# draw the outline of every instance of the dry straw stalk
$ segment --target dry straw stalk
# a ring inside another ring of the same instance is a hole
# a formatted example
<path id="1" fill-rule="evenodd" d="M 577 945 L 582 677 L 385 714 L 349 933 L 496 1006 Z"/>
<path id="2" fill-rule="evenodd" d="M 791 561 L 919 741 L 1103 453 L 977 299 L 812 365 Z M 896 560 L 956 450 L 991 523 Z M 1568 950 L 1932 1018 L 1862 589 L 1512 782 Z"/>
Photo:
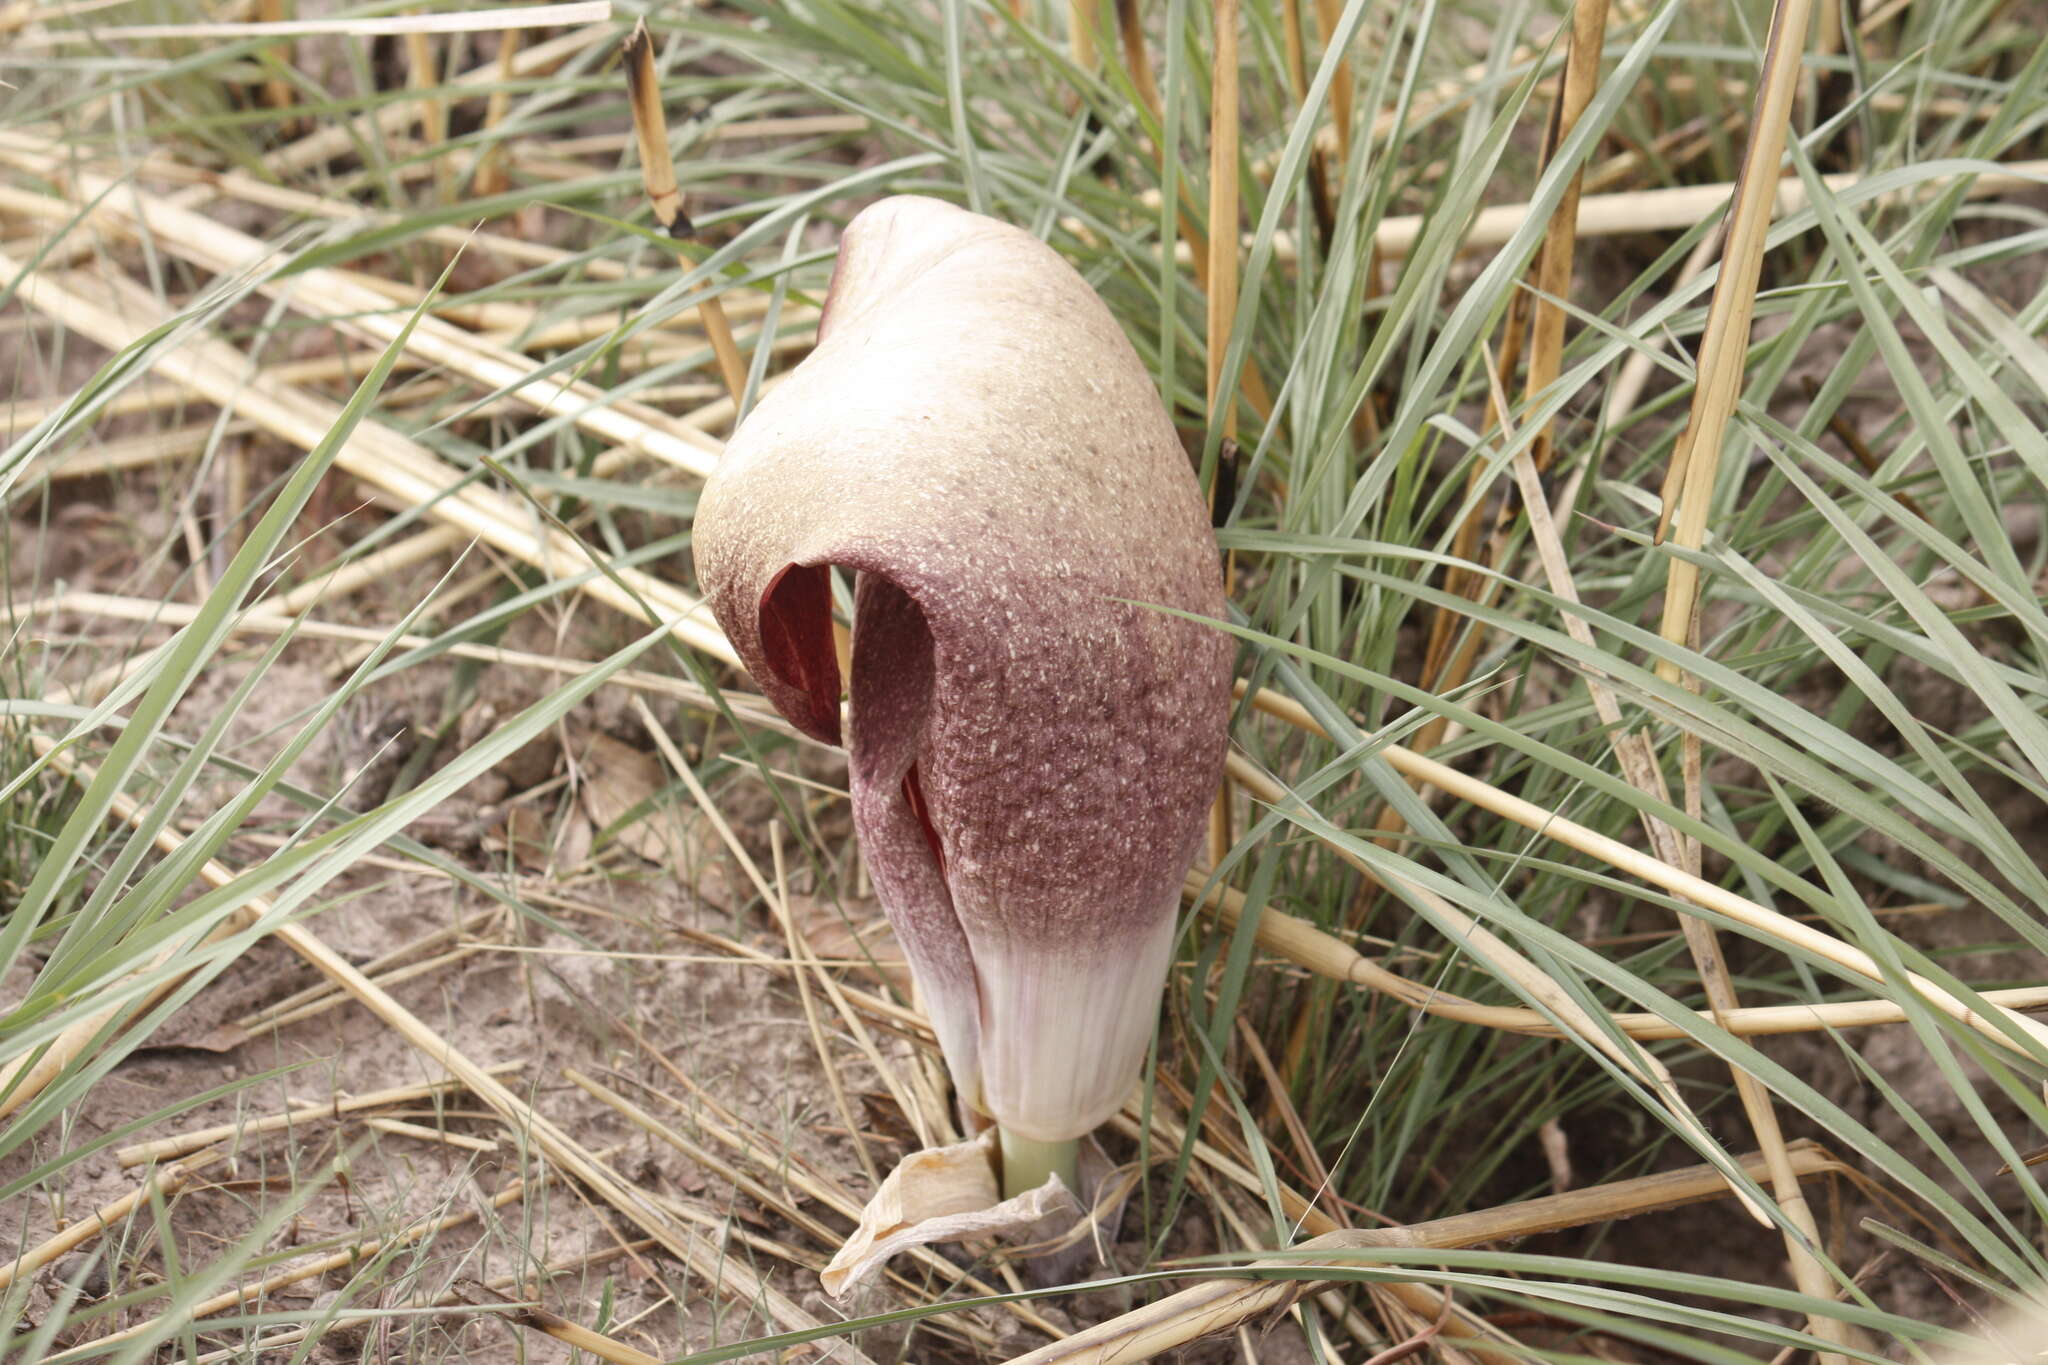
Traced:
<path id="1" fill-rule="evenodd" d="M 1375 990 L 1431 1015 L 1529 1036 L 1557 1037 L 1560 1030 L 1541 1012 L 1521 1007 L 1484 1005 L 1401 976 L 1333 934 L 1269 906 L 1261 911 L 1256 934 L 1258 945 L 1275 956 L 1317 974 Z M 1903 1007 L 1889 1000 L 1859 1000 L 1810 1005 L 1754 1006 L 1727 1011 L 1697 1011 L 1697 1017 L 1741 1037 L 1873 1026 L 1902 1022 L 1908 1017 Z M 1184 896 L 1233 925 L 1243 913 L 1244 895 L 1230 888 L 1210 888 L 1208 874 L 1198 869 L 1189 873 Z M 1688 1037 L 1683 1027 L 1653 1013 L 1617 1012 L 1606 1016 L 1614 1027 L 1639 1042 Z M 1982 993 L 1988 1003 L 2018 1011 L 2048 1007 L 2048 986 L 2000 989 Z"/>
<path id="2" fill-rule="evenodd" d="M 1721 183 L 1583 196 L 1574 228 L 1579 239 L 1690 228 L 1726 208 L 1736 185 Z M 1460 244 L 1466 250 L 1496 248 L 1509 242 L 1532 215 L 1529 203 L 1488 206 L 1475 214 Z M 1968 190 L 1969 198 L 1990 198 L 2048 183 L 2048 159 L 2013 163 L 2000 172 L 1974 174 Z M 1376 244 L 1384 260 L 1407 256 L 1419 240 L 1427 222 L 1423 214 L 1384 217 L 1377 230 Z M 1782 218 L 1808 207 L 1809 200 L 1803 183 L 1791 179 L 1772 182 L 1769 200 L 1775 217 Z M 1942 182 L 1969 172 L 1952 172 L 1886 195 L 1885 202 L 1908 203 L 1936 190 Z M 1287 263 L 1296 258 L 1299 246 L 1291 232 L 1274 234 L 1274 259 Z M 1821 178 L 1830 191 L 1839 194 L 1853 190 L 1864 177 L 1850 172 Z M 1079 220 L 1065 220 L 1062 227 L 1085 240 L 1089 231 Z M 1202 259 L 1183 242 L 1177 250 L 1183 263 Z"/>
<path id="3" fill-rule="evenodd" d="M 642 17 L 627 40 L 623 54 L 635 130 L 639 146 L 644 187 L 655 216 L 663 231 L 678 242 L 696 233 L 685 211 L 668 145 L 668 135 L 650 34 Z M 739 353 L 722 301 L 713 294 L 699 305 L 699 316 L 715 352 L 720 371 L 736 410 L 743 401 L 748 370 Z M 687 271 L 694 263 L 682 256 L 683 268 Z"/>
<path id="4" fill-rule="evenodd" d="M 34 1248 L 26 1249 L 10 1261 L 0 1263 L 0 1292 L 22 1274 L 31 1274 L 96 1237 L 128 1217 L 143 1204 L 160 1198 L 165 1200 L 188 1185 L 208 1166 L 221 1158 L 222 1153 L 207 1152 L 178 1163 L 158 1168 L 133 1190 L 74 1222 Z"/>
<path id="5" fill-rule="evenodd" d="M 355 1096 L 337 1096 L 326 1104 L 306 1104 L 259 1118 L 223 1124 L 123 1147 L 116 1151 L 117 1162 L 124 1168 L 184 1155 L 215 1143 L 248 1138 L 327 1120 L 338 1119 L 343 1115 L 405 1103 L 460 1089 L 460 1081 L 447 1080 L 386 1089 Z M 517 1073 L 525 1063 L 513 1060 L 485 1068 L 493 1077 Z"/>
<path id="6" fill-rule="evenodd" d="M 1343 1253 L 1381 1248 L 1455 1249 L 1649 1213 L 1718 1197 L 1729 1189 L 1719 1172 L 1707 1165 L 1618 1182 L 1405 1227 L 1339 1230 L 1299 1244 L 1287 1259 L 1259 1262 L 1257 1269 L 1287 1269 L 1290 1278 L 1262 1280 L 1220 1278 L 1208 1281 L 1014 1359 L 1009 1365 L 1123 1365 L 1152 1358 L 1288 1306 L 1302 1296 L 1341 1279 L 1341 1272 L 1374 1264 L 1363 1257 L 1346 1265 Z M 1814 1143 L 1799 1143 L 1793 1148 L 1792 1167 L 1801 1177 L 1847 1169 Z M 1766 1171 L 1763 1157 L 1751 1154 L 1741 1160 L 1746 1172 L 1759 1179 Z M 1478 1347 L 1469 1347 L 1490 1360 L 1520 1359 Z M 1318 1270 L 1337 1271 L 1338 1275 L 1316 1276 Z"/>
<path id="7" fill-rule="evenodd" d="M 340 36 L 363 37 L 447 34 L 513 29 L 602 24 L 612 16 L 609 0 L 578 0 L 574 3 L 524 5 L 504 8 L 452 11 L 360 19 L 328 18 L 274 22 L 225 22 L 99 27 L 88 30 L 47 29 L 24 40 L 24 46 L 162 39 L 212 41 L 273 37 Z"/>

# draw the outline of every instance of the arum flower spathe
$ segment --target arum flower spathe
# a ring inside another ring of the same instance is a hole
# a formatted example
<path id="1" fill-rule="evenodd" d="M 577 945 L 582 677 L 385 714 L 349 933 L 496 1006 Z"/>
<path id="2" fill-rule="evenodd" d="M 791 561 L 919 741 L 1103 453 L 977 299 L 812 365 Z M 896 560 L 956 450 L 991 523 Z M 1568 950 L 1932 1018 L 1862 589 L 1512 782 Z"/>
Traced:
<path id="1" fill-rule="evenodd" d="M 694 533 L 699 579 L 736 650 L 777 708 L 814 737 L 840 742 L 840 680 L 830 621 L 830 567 L 856 574 L 848 736 L 854 822 L 880 898 L 900 938 L 962 1098 L 1016 1134 L 1047 1143 L 1073 1138 L 1104 1120 L 1128 1095 L 1151 1033 L 1170 953 L 1181 881 L 1197 850 L 1225 752 L 1231 648 L 1223 632 L 1156 607 L 1221 618 L 1224 600 L 1215 546 L 1196 481 L 1145 369 L 1099 298 L 1055 253 L 1027 233 L 933 200 L 903 196 L 867 208 L 846 229 L 814 351 L 741 425 L 701 500 Z"/>

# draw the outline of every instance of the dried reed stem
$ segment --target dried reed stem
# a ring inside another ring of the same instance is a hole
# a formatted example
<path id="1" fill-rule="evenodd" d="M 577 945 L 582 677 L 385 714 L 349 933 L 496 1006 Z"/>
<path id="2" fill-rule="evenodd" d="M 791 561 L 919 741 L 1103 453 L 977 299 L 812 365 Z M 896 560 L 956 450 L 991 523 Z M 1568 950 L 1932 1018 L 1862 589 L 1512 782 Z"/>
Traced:
<path id="1" fill-rule="evenodd" d="M 1126 63 L 1135 91 L 1156 124 L 1163 123 L 1164 110 L 1148 56 L 1137 0 L 1118 0 L 1119 27 Z M 1209 237 L 1192 216 L 1196 206 L 1191 187 L 1184 178 L 1180 183 L 1180 203 L 1177 214 L 1180 237 L 1179 259 L 1192 264 L 1197 285 L 1212 302 L 1216 296 L 1211 279 L 1213 264 Z M 1254 357 L 1247 355 L 1240 374 L 1240 385 L 1245 402 L 1262 418 L 1272 413 L 1272 400 Z M 1229 76 L 1231 99 L 1235 102 L 1239 78 L 1233 59 Z M 1212 82 L 1212 97 L 1224 77 L 1220 52 Z M 1216 182 L 1214 171 L 1215 140 L 1212 128 L 1212 195 Z M 1234 150 L 1232 154 L 1232 194 L 1236 194 Z M 1164 147 L 1154 144 L 1164 170 Z M 1236 291 L 1234 279 L 1229 292 L 1234 308 Z M 1235 51 L 1236 34 L 1233 22 L 1230 40 Z M 1234 144 L 1237 133 L 1234 121 L 1230 134 Z M 1235 211 L 1230 221 L 1235 227 Z M 1237 265 L 1233 254 L 1232 269 Z"/>
<path id="2" fill-rule="evenodd" d="M 1068 0 L 1068 34 L 1071 59 L 1083 72 L 1092 72 L 1099 61 L 1095 33 L 1099 0 Z"/>
<path id="3" fill-rule="evenodd" d="M 447 201 L 452 183 L 450 166 L 442 152 L 448 133 L 448 106 L 439 92 L 440 83 L 432 36 L 423 28 L 412 27 L 405 30 L 403 39 L 407 55 L 409 88 L 422 96 L 418 104 L 418 120 L 424 149 L 433 168 L 436 187 L 443 201 Z"/>
<path id="4" fill-rule="evenodd" d="M 1725 208 L 1735 187 L 1727 182 L 1583 196 L 1575 228 L 1579 239 L 1688 229 Z M 1915 186 L 1885 193 L 1876 202 L 1905 205 L 1937 192 L 1944 182 L 1967 174 L 1973 177 L 1965 193 L 1971 199 L 1990 198 L 2040 186 L 2048 177 L 2048 159 L 2011 163 L 2001 172 L 1942 172 Z M 1510 241 L 1531 216 L 1528 202 L 1492 205 L 1477 211 L 1459 244 L 1464 251 L 1497 248 Z M 1391 216 L 1382 219 L 1374 239 L 1383 259 L 1403 258 L 1412 251 L 1430 220 L 1420 214 Z M 1777 218 L 1785 218 L 1810 206 L 1803 182 L 1791 179 L 1772 182 L 1770 200 Z M 1274 233 L 1274 260 L 1286 264 L 1298 258 L 1298 243 L 1291 232 Z M 1832 194 L 1851 192 L 1867 177 L 1849 172 L 1821 177 Z M 1177 259 L 1201 267 L 1203 256 L 1183 242 L 1177 247 Z M 1080 220 L 1062 220 L 1062 229 L 1087 241 L 1091 233 Z"/>
<path id="5" fill-rule="evenodd" d="M 278 76 L 271 76 L 265 80 L 262 90 L 264 103 L 274 109 L 287 109 L 293 104 L 293 92 L 289 82 Z M 275 27 L 285 22 L 287 10 L 285 0 L 258 0 L 256 8 L 259 21 L 268 26 Z M 286 41 L 270 49 L 266 54 L 288 68 L 293 63 L 293 43 Z"/>
<path id="6" fill-rule="evenodd" d="M 515 59 L 523 44 L 525 29 L 515 28 L 501 32 L 497 57 L 498 85 L 490 92 L 480 132 L 488 133 L 498 130 L 509 112 L 511 99 L 510 83 L 514 78 Z M 506 141 L 501 135 L 489 145 L 477 160 L 472 182 L 473 192 L 480 198 L 502 193 L 510 184 L 505 168 L 508 157 Z"/>
<path id="7" fill-rule="evenodd" d="M 359 1096 L 337 1097 L 325 1104 L 304 1104 L 264 1117 L 222 1124 L 119 1148 L 115 1155 L 120 1166 L 126 1168 L 179 1156 L 217 1143 L 236 1141 L 312 1123 L 338 1119 L 344 1115 L 423 1099 L 461 1089 L 460 1080 L 445 1080 L 368 1092 Z M 514 1060 L 485 1068 L 493 1076 L 510 1075 L 522 1069 L 525 1063 Z"/>
<path id="8" fill-rule="evenodd" d="M 611 15 L 609 0 L 573 0 L 569 3 L 519 5 L 505 8 L 453 11 L 359 19 L 329 18 L 275 22 L 210 22 L 102 27 L 74 32 L 59 30 L 41 36 L 43 43 L 160 39 L 193 41 L 250 39 L 274 36 L 403 36 L 473 32 L 512 27 L 551 27 L 573 25 L 602 25 Z"/>
<path id="9" fill-rule="evenodd" d="M 573 1352 L 586 1352 L 613 1365 L 663 1365 L 660 1358 L 575 1323 L 541 1307 L 504 1300 L 507 1320 L 516 1325 L 536 1330 L 569 1346 Z"/>
<path id="10" fill-rule="evenodd" d="M 1236 436 L 1235 396 L 1220 393 L 1226 347 L 1234 324 L 1238 298 L 1239 126 L 1238 0 L 1213 0 L 1214 40 L 1210 134 L 1210 174 L 1207 291 L 1207 398 L 1209 427 L 1231 440 Z"/>
<path id="11" fill-rule="evenodd" d="M 1726 427 L 1746 371 L 1749 334 L 1769 224 L 1788 187 L 1779 176 L 1801 64 L 1800 55 L 1811 20 L 1812 0 L 1781 0 L 1775 9 L 1741 174 L 1735 184 L 1726 243 L 1699 350 L 1699 373 L 1687 425 L 1679 437 L 1661 495 L 1663 510 L 1656 533 L 1659 543 L 1675 528 L 1677 544 L 1694 549 L 1702 543 Z M 1698 568 L 1688 560 L 1673 555 L 1669 561 L 1662 627 L 1664 638 L 1680 645 L 1688 643 L 1697 592 Z M 1669 660 L 1658 660 L 1658 675 L 1675 682 L 1681 670 Z"/>
<path id="12" fill-rule="evenodd" d="M 1235 324 L 1239 286 L 1238 252 L 1240 75 L 1238 54 L 1239 0 L 1214 0 L 1210 145 L 1210 177 L 1206 328 L 1206 396 L 1208 430 L 1220 434 L 1217 471 L 1209 492 L 1213 516 L 1217 491 L 1223 484 L 1222 463 L 1237 435 L 1236 392 L 1223 393 L 1222 382 L 1228 344 Z M 1226 775 L 1212 801 L 1206 838 L 1210 864 L 1221 867 L 1232 845 L 1231 784 Z M 1233 591 L 1234 557 L 1225 556 L 1225 595 Z"/>
<path id="13" fill-rule="evenodd" d="M 679 242 L 696 234 L 686 213 L 676 179 L 649 32 L 642 17 L 625 43 L 623 55 L 645 190 L 657 222 L 670 237 Z M 736 411 L 744 401 L 748 369 L 740 356 L 720 298 L 712 294 L 699 304 L 699 315 Z M 685 272 L 695 264 L 679 252 Z"/>
<path id="14" fill-rule="evenodd" d="M 250 429 L 247 423 L 233 421 L 224 426 L 211 420 L 179 427 L 103 441 L 58 457 L 48 458 L 22 472 L 22 482 L 44 477 L 54 482 L 100 477 L 152 466 L 196 455 L 205 450 L 217 437 L 238 437 Z M 0 452 L 0 460 L 4 460 L 7 452 Z"/>
<path id="15" fill-rule="evenodd" d="M 1719 1171 L 1709 1165 L 1636 1178 L 1404 1227 L 1337 1230 L 1291 1248 L 1289 1257 L 1258 1262 L 1258 1269 L 1285 1270 L 1290 1278 L 1266 1280 L 1222 1279 L 1208 1281 L 1014 1359 L 1009 1365 L 1122 1365 L 1151 1358 L 1290 1305 L 1304 1294 L 1341 1279 L 1314 1273 L 1381 1264 L 1362 1257 L 1345 1264 L 1345 1253 L 1384 1248 L 1449 1250 L 1664 1210 L 1719 1197 L 1729 1190 Z M 1799 1143 L 1793 1157 L 1794 1169 L 1801 1177 L 1847 1170 L 1840 1161 L 1813 1143 Z M 1743 1157 L 1742 1167 L 1756 1177 L 1764 1174 L 1761 1156 Z M 1490 1359 L 1520 1359 L 1479 1348 Z"/>
<path id="16" fill-rule="evenodd" d="M 1157 119 L 1163 109 L 1163 102 L 1149 57 L 1138 0 L 1116 0 L 1120 44 L 1124 57 L 1126 69 L 1139 100 Z"/>
<path id="17" fill-rule="evenodd" d="M 35 1247 L 23 1251 L 10 1261 L 0 1262 L 0 1291 L 4 1291 L 21 1274 L 32 1274 L 129 1217 L 135 1209 L 158 1198 L 168 1199 L 191 1182 L 198 1173 L 221 1158 L 219 1152 L 204 1152 L 190 1159 L 157 1169 L 135 1189 L 74 1222 Z"/>
<path id="18" fill-rule="evenodd" d="M 1353 76 L 1348 56 L 1340 56 L 1330 90 L 1331 123 L 1335 136 L 1338 165 L 1348 165 L 1351 147 L 1354 100 Z M 1327 43 L 1333 39 L 1341 18 L 1343 0 L 1315 0 L 1315 13 L 1322 38 Z"/>
<path id="19" fill-rule="evenodd" d="M 499 1149 L 496 1140 L 455 1133 L 394 1118 L 373 1117 L 364 1121 L 366 1127 L 388 1135 L 406 1137 L 475 1152 L 492 1152 Z"/>

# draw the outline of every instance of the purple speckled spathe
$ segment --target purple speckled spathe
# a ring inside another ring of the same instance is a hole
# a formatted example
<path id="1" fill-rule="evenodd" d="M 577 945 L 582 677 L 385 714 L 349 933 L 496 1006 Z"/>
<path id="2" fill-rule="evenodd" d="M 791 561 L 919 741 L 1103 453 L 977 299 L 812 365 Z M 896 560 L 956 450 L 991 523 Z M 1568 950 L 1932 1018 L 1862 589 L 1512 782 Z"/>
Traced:
<path id="1" fill-rule="evenodd" d="M 817 348 L 743 423 L 699 503 L 694 539 L 699 579 L 741 658 L 778 708 L 813 736 L 839 741 L 838 672 L 830 631 L 826 566 L 857 570 L 849 741 L 855 825 L 881 900 L 902 942 L 956 1082 L 967 1101 L 1019 1133 L 1047 1142 L 1077 1136 L 1104 1120 L 1130 1092 L 1157 1012 L 1182 880 L 1197 851 L 1225 753 L 1232 647 L 1223 631 L 1130 603 L 1153 603 L 1220 618 L 1224 605 L 1217 551 L 1196 481 L 1145 369 L 1100 300 L 1054 252 L 1024 232 L 930 199 L 901 196 L 868 208 L 845 231 Z"/>

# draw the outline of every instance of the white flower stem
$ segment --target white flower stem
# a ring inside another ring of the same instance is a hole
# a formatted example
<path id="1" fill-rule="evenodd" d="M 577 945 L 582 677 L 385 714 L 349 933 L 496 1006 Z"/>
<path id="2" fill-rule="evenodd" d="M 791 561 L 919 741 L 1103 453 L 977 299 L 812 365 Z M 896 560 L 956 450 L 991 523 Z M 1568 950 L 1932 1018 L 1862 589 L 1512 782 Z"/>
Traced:
<path id="1" fill-rule="evenodd" d="M 1028 1138 L 1002 1126 L 999 1131 L 1002 1160 L 1002 1185 L 1004 1198 L 1013 1198 L 1043 1185 L 1050 1174 L 1058 1174 L 1070 1193 L 1078 1200 L 1081 1196 L 1078 1174 L 1079 1139 L 1043 1142 Z"/>

